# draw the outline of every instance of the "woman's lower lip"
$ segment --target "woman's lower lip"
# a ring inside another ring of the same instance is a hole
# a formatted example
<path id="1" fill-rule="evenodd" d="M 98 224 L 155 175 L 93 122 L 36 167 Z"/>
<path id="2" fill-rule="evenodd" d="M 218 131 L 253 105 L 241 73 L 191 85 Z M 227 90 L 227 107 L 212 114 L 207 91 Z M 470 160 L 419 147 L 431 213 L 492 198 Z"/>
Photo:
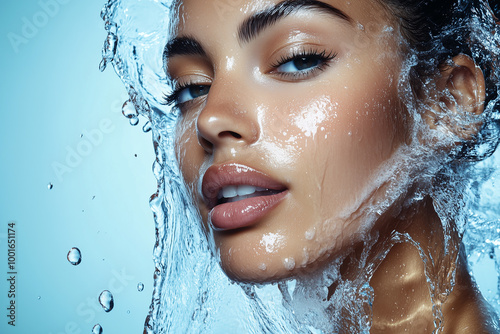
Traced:
<path id="1" fill-rule="evenodd" d="M 227 230 L 240 228 L 250 226 L 258 222 L 281 202 L 288 192 L 286 190 L 277 194 L 264 196 L 260 196 L 249 198 L 235 202 L 226 203 L 215 206 L 209 213 L 209 219 L 214 228 L 220 230 Z"/>

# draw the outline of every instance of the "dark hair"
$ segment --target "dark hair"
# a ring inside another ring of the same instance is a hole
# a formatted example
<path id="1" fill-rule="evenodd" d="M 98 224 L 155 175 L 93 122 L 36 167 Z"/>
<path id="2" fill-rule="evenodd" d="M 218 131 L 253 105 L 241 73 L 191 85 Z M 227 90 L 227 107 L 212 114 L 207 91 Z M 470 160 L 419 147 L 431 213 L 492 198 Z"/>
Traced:
<path id="1" fill-rule="evenodd" d="M 488 114 L 484 122 L 475 144 L 465 143 L 461 151 L 458 155 L 469 160 L 478 160 L 491 155 L 496 148 L 500 139 L 500 122 L 499 115 L 500 103 L 498 94 L 499 86 L 499 76 L 500 36 L 498 19 L 494 15 L 500 11 L 500 0 L 494 0 L 457 0 L 380 0 L 399 20 L 402 35 L 409 47 L 419 59 L 410 72 L 410 80 L 414 94 L 418 96 L 426 84 L 426 78 L 436 74 L 440 66 L 446 65 L 450 59 L 459 54 L 465 54 L 471 57 L 482 70 L 486 81 L 486 94 L 485 109 Z M 478 143 L 482 145 L 481 149 L 476 148 Z"/>

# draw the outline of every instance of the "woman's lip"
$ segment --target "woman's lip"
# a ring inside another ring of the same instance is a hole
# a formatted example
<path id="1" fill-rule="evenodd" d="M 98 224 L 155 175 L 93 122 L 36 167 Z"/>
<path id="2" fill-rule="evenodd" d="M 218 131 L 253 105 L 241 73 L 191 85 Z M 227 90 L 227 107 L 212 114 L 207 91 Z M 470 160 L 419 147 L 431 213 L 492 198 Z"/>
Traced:
<path id="1" fill-rule="evenodd" d="M 273 195 L 252 197 L 235 202 L 220 204 L 214 207 L 209 214 L 209 221 L 214 228 L 218 230 L 227 230 L 245 227 L 252 225 L 258 222 L 279 204 L 281 200 L 285 197 L 288 192 L 285 190 L 281 192 Z"/>
<path id="2" fill-rule="evenodd" d="M 257 222 L 271 210 L 284 198 L 287 193 L 287 189 L 285 185 L 275 180 L 266 174 L 248 166 L 235 163 L 214 165 L 207 169 L 202 182 L 202 192 L 205 202 L 210 210 L 210 218 L 213 226 L 218 229 L 233 229 L 248 226 Z M 233 202 L 221 204 L 217 205 L 217 198 L 220 191 L 227 186 L 237 186 L 239 185 L 247 185 L 274 190 L 280 192 L 270 195 L 260 196 L 256 196 Z"/>
<path id="3" fill-rule="evenodd" d="M 286 186 L 262 172 L 247 166 L 235 163 L 230 164 L 214 165 L 207 169 L 202 182 L 202 195 L 210 210 L 217 205 L 217 198 L 219 193 L 224 187 L 229 186 L 248 185 L 273 190 L 282 191 L 286 190 Z"/>

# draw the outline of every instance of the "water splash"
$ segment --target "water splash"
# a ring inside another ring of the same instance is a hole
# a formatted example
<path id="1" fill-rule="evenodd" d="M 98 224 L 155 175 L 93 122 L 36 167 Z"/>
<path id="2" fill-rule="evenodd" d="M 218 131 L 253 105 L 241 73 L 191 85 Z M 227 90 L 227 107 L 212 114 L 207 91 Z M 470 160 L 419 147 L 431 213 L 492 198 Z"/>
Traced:
<path id="1" fill-rule="evenodd" d="M 75 266 L 80 264 L 81 262 L 81 254 L 80 250 L 76 247 L 72 247 L 74 248 L 71 248 L 67 255 L 67 258 L 70 263 Z"/>
<path id="2" fill-rule="evenodd" d="M 130 98 L 123 113 L 133 124 L 140 114 L 149 120 L 144 126 L 152 134 L 156 157 L 153 167 L 153 172 L 158 182 L 157 192 L 149 199 L 156 226 L 156 242 L 154 250 L 155 273 L 151 310 L 146 320 L 145 327 L 148 333 L 195 332 L 225 333 L 226 328 L 233 328 L 235 332 L 260 333 L 316 333 L 334 331 L 368 333 L 372 322 L 373 289 L 367 284 L 377 264 L 385 255 L 393 244 L 401 242 L 414 242 L 409 236 L 395 235 L 373 260 L 364 259 L 360 264 L 364 275 L 347 280 L 338 276 L 339 263 L 334 263 L 323 273 L 305 280 L 298 279 L 265 286 L 240 286 L 229 281 L 210 252 L 205 236 L 199 227 L 200 218 L 193 207 L 179 171 L 175 157 L 173 136 L 176 126 L 177 114 L 165 108 L 161 97 L 171 90 L 162 69 L 163 63 L 161 57 L 169 29 L 171 3 L 157 1 L 109 0 L 101 13 L 108 34 L 103 50 L 102 71 L 110 62 L 127 88 Z M 464 243 L 471 265 L 486 257 L 493 260 L 497 277 L 500 270 L 500 232 L 499 191 L 488 180 L 498 180 L 499 150 L 493 156 L 474 166 L 469 165 L 467 173 L 471 181 L 462 186 L 463 196 L 458 199 L 448 193 L 435 190 L 436 207 L 446 233 L 451 233 L 454 225 L 449 218 L 458 217 L 456 227 L 460 235 L 464 234 Z M 434 306 L 436 333 L 440 330 L 442 313 L 440 307 L 453 287 L 454 269 L 446 267 L 434 272 L 426 249 L 418 248 L 427 269 L 426 276 Z M 478 45 L 473 49 L 475 58 L 481 55 L 482 49 L 497 50 L 494 54 L 498 58 L 498 33 L 491 39 L 491 31 L 485 33 L 483 24 L 470 22 L 477 25 L 471 40 Z M 410 70 L 420 61 L 416 55 L 407 59 L 406 70 L 402 73 L 400 90 L 407 98 L 407 105 L 416 105 L 412 88 L 408 86 Z M 485 119 L 500 118 L 494 111 L 499 98 L 491 100 L 485 110 Z M 499 288 L 495 293 L 485 295 L 490 303 L 500 310 Z M 479 145 L 475 148 L 478 156 L 490 156 L 492 145 Z M 324 302 L 328 293 L 324 288 L 332 285 L 335 280 L 340 283 L 328 302 Z M 453 177 L 453 169 L 442 172 L 443 179 L 462 184 Z M 448 237 L 445 241 L 449 249 L 456 248 L 456 242 Z M 496 131 L 495 122 L 489 122 L 490 132 Z M 415 122 L 421 122 L 421 114 L 414 113 Z M 443 165 L 438 163 L 432 173 L 437 173 Z M 363 254 L 373 250 L 369 244 Z M 450 157 L 442 157 L 444 161 L 450 161 Z M 498 68 L 493 73 L 499 78 Z M 449 258 L 458 256 L 450 252 Z M 417 153 L 414 162 L 419 162 Z M 424 156 L 430 152 L 419 152 Z M 413 200 L 420 199 L 418 193 Z M 455 212 L 449 210 L 458 207 Z"/>
<path id="3" fill-rule="evenodd" d="M 105 312 L 110 312 L 114 307 L 114 300 L 113 296 L 111 292 L 107 290 L 103 290 L 99 296 L 98 300 Z"/>

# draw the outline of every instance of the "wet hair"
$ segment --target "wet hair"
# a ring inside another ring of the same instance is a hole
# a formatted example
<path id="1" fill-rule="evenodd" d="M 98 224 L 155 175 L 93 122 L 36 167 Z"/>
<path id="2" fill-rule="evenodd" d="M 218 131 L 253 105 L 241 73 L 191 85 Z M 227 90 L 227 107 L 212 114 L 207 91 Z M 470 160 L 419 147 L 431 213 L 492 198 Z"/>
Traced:
<path id="1" fill-rule="evenodd" d="M 469 55 L 482 70 L 486 80 L 485 119 L 481 130 L 478 135 L 473 141 L 465 142 L 457 157 L 466 160 L 480 160 L 492 154 L 495 150 L 500 140 L 500 103 L 498 94 L 499 86 L 499 75 L 500 37 L 498 16 L 500 9 L 500 0 L 494 0 L 456 0 L 378 0 L 398 18 L 401 34 L 406 41 L 410 50 L 418 59 L 410 72 L 410 80 L 414 95 L 419 97 L 424 89 L 428 78 L 436 74 L 439 68 L 447 64 L 455 55 L 464 54 Z"/>

